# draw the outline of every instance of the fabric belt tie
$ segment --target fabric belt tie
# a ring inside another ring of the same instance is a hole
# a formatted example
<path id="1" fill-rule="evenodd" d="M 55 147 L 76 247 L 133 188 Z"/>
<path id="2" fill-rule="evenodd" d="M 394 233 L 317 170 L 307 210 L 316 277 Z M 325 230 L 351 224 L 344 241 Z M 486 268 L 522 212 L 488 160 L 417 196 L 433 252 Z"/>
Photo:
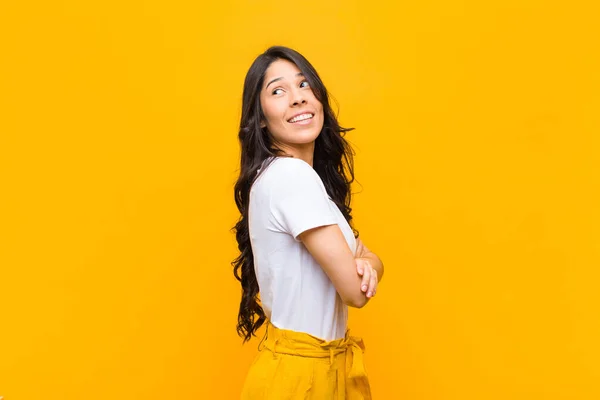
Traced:
<path id="1" fill-rule="evenodd" d="M 367 375 L 365 368 L 363 354 L 365 347 L 362 338 L 354 336 L 350 336 L 347 332 L 344 338 L 330 341 L 322 341 L 322 343 L 312 343 L 294 342 L 293 345 L 286 346 L 287 337 L 277 335 L 275 339 L 265 341 L 265 347 L 275 353 L 294 355 L 306 357 L 326 358 L 330 357 L 330 363 L 333 363 L 334 356 L 346 352 L 346 364 L 351 363 L 348 374 L 348 378 L 366 377 Z"/>

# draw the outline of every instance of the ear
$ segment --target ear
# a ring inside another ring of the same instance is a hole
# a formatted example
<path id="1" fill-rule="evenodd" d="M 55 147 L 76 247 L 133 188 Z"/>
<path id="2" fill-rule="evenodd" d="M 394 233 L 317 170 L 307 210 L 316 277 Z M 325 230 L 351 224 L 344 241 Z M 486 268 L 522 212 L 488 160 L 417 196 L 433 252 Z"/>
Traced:
<path id="1" fill-rule="evenodd" d="M 266 123 L 263 121 L 265 120 L 261 120 L 260 125 L 261 128 L 265 128 L 266 127 Z"/>

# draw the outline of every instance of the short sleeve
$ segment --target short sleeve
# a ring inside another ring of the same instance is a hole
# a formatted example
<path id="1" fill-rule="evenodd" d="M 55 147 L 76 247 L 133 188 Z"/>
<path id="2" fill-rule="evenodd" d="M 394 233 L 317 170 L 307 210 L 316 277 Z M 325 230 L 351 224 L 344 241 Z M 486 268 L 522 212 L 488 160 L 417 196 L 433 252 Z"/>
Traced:
<path id="1" fill-rule="evenodd" d="M 272 184 L 270 200 L 270 206 L 271 214 L 277 225 L 285 232 L 293 236 L 296 241 L 300 241 L 297 236 L 307 230 L 321 226 L 336 224 L 337 219 L 332 207 L 327 193 L 319 176 L 310 165 L 302 160 L 294 159 L 280 159 L 276 167 L 277 171 Z"/>

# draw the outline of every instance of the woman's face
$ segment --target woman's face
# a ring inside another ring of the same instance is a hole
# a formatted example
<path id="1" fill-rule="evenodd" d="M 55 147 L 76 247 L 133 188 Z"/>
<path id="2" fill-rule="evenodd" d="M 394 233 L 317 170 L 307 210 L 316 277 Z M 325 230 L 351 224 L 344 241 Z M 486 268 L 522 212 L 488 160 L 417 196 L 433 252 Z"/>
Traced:
<path id="1" fill-rule="evenodd" d="M 265 119 L 261 123 L 261 127 L 267 128 L 275 143 L 283 149 L 300 147 L 304 145 L 313 143 L 321 131 L 324 121 L 322 104 L 316 99 L 311 88 L 299 69 L 295 64 L 287 60 L 280 59 L 271 63 L 266 72 L 260 95 L 260 102 Z"/>

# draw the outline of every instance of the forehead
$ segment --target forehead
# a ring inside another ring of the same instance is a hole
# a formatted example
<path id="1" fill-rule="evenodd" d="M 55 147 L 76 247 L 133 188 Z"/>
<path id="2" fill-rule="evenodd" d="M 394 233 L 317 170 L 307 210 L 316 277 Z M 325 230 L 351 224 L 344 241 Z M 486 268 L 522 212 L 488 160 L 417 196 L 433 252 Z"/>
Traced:
<path id="1" fill-rule="evenodd" d="M 269 81 L 276 78 L 282 77 L 285 79 L 291 79 L 295 78 L 297 74 L 302 71 L 293 63 L 287 60 L 282 59 L 278 59 L 270 64 L 265 73 L 265 82 Z"/>

